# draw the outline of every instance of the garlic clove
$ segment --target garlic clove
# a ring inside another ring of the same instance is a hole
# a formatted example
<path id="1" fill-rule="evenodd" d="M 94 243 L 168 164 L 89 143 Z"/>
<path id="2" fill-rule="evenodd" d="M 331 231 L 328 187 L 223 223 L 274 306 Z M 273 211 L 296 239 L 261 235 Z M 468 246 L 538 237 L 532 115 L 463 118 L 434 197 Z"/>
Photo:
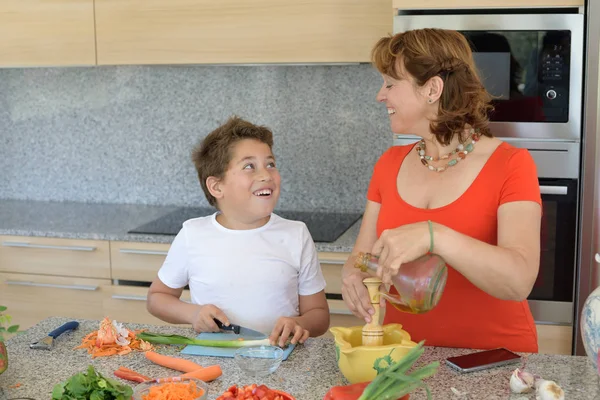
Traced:
<path id="1" fill-rule="evenodd" d="M 518 368 L 513 371 L 510 380 L 510 388 L 512 392 L 517 394 L 530 392 L 533 389 L 535 381 L 535 376 L 530 373 L 521 370 Z"/>
<path id="2" fill-rule="evenodd" d="M 539 379 L 535 381 L 536 393 L 536 400 L 564 400 L 564 392 L 562 388 L 555 382 L 549 380 Z"/>

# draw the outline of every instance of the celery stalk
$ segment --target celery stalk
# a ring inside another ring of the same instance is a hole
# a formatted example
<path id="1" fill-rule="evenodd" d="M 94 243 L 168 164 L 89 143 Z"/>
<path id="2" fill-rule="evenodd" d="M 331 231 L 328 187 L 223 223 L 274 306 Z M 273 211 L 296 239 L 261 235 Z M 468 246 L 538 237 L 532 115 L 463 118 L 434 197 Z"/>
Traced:
<path id="1" fill-rule="evenodd" d="M 135 335 L 137 338 L 151 343 L 164 344 L 176 344 L 197 345 L 209 347 L 236 348 L 265 345 L 271 345 L 268 338 L 263 339 L 243 340 L 210 340 L 198 339 L 177 335 L 171 335 L 146 332 L 142 332 Z"/>

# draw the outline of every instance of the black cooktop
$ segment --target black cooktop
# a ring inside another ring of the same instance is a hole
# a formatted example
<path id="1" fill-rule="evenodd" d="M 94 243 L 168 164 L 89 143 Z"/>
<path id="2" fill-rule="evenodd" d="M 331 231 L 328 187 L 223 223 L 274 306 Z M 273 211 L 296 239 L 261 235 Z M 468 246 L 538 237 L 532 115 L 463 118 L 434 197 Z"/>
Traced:
<path id="1" fill-rule="evenodd" d="M 286 219 L 297 220 L 301 221 L 305 223 L 315 242 L 334 242 L 338 238 L 361 217 L 361 213 L 312 212 L 275 210 L 274 213 Z M 216 209 L 208 208 L 182 207 L 166 215 L 131 230 L 127 233 L 172 235 L 176 235 L 182 227 L 183 222 L 189 219 L 213 214 Z"/>

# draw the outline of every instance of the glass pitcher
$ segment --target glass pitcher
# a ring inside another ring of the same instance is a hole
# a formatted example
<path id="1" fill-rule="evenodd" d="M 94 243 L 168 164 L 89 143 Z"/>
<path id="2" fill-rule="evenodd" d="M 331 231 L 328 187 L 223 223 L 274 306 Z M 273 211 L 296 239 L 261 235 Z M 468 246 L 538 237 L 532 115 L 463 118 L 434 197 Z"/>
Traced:
<path id="1" fill-rule="evenodd" d="M 399 294 L 395 295 L 380 290 L 380 295 L 387 300 L 392 306 L 401 311 L 414 314 L 421 314 L 431 310 L 438 304 L 446 284 L 448 272 L 445 261 L 438 255 L 429 253 L 411 262 L 402 264 L 397 275 L 391 278 L 394 286 Z M 354 266 L 365 272 L 369 269 L 376 270 L 378 266 L 378 257 L 371 254 L 360 252 L 356 257 Z"/>

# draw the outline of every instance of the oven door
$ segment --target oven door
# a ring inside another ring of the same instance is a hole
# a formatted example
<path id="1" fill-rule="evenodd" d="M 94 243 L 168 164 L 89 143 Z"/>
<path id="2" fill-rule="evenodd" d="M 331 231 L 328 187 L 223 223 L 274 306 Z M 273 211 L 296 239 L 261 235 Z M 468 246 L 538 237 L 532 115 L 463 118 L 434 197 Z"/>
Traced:
<path id="1" fill-rule="evenodd" d="M 528 300 L 536 322 L 562 324 L 571 324 L 573 316 L 574 277 L 576 268 L 577 228 L 577 179 L 539 179 L 543 208 L 543 212 L 541 228 L 541 243 L 540 266 L 538 276 Z"/>
<path id="2" fill-rule="evenodd" d="M 494 111 L 490 114 L 491 128 L 495 136 L 503 138 L 547 139 L 579 141 L 581 134 L 581 114 L 583 47 L 583 35 L 584 27 L 583 14 L 478 14 L 474 12 L 467 14 L 434 15 L 424 11 L 415 13 L 406 13 L 394 17 L 394 32 L 425 28 L 436 28 L 456 30 L 462 33 L 470 42 L 475 63 L 484 86 L 493 97 Z"/>

